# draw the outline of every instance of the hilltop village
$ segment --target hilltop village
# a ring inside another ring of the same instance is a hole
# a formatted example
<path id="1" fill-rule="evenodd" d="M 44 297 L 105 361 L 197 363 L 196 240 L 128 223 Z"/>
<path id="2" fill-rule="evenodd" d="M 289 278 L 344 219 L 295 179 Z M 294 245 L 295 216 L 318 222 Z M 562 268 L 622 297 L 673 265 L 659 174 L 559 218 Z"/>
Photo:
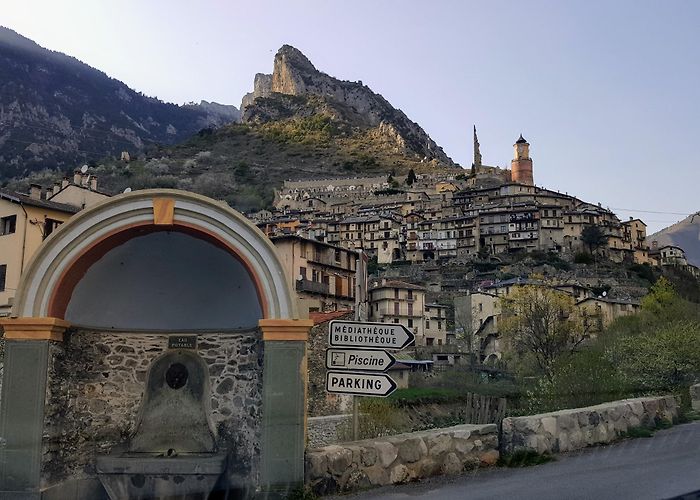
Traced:
<path id="1" fill-rule="evenodd" d="M 273 242 L 302 310 L 319 323 L 357 311 L 371 321 L 401 323 L 417 335 L 416 345 L 431 348 L 413 355 L 434 362 L 458 363 L 465 338 L 478 337 L 476 357 L 480 361 L 496 360 L 502 355 L 498 326 L 500 296 L 506 295 L 515 287 L 535 283 L 572 295 L 599 331 L 618 316 L 635 312 L 647 289 L 622 270 L 626 266 L 673 266 L 698 277 L 700 272 L 686 261 L 682 248 L 647 244 L 646 225 L 641 219 L 620 220 L 611 210 L 570 195 L 536 185 L 529 143 L 522 135 L 514 142 L 514 156 L 509 169 L 483 164 L 475 128 L 472 169 L 442 169 L 429 173 L 285 182 L 276 192 L 274 209 L 246 214 Z M 111 196 L 97 188 L 97 177 L 85 166 L 49 189 L 34 184 L 26 194 L 0 189 L 0 251 L 5 258 L 0 265 L 0 315 L 9 315 L 20 276 L 41 242 L 71 216 Z M 595 263 L 571 271 L 571 262 Z M 603 271 L 605 263 L 612 264 L 614 271 Z M 593 238 L 585 233 L 595 227 Z"/>
<path id="2" fill-rule="evenodd" d="M 482 164 L 478 140 L 474 130 L 474 162 L 470 170 L 416 175 L 286 182 L 277 193 L 274 212 L 262 211 L 251 216 L 269 237 L 293 234 L 355 250 L 361 250 L 382 265 L 400 261 L 420 262 L 449 259 L 466 260 L 481 256 L 522 252 L 549 251 L 572 255 L 586 249 L 581 238 L 584 227 L 599 226 L 608 241 L 601 253 L 615 262 L 651 263 L 646 242 L 646 225 L 639 219 L 621 221 L 611 210 L 581 200 L 572 195 L 536 186 L 534 182 L 533 161 L 529 153 L 530 145 L 521 135 L 514 145 L 514 156 L 509 170 Z"/>

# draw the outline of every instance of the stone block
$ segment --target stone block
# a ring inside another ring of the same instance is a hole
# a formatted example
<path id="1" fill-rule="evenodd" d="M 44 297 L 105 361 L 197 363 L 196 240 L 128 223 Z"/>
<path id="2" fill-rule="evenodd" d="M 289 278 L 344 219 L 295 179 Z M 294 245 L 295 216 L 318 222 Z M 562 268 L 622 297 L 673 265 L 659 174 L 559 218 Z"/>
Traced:
<path id="1" fill-rule="evenodd" d="M 480 464 L 488 466 L 492 466 L 496 464 L 499 458 L 499 452 L 496 450 L 490 450 L 483 453 L 479 456 Z"/>
<path id="2" fill-rule="evenodd" d="M 367 447 L 363 447 L 361 453 L 361 464 L 366 467 L 375 465 L 377 461 L 377 451 L 375 448 Z"/>
<path id="3" fill-rule="evenodd" d="M 572 430 L 578 427 L 578 419 L 570 414 L 563 414 L 558 416 L 557 417 L 557 425 L 560 431 L 563 430 Z"/>
<path id="4" fill-rule="evenodd" d="M 374 465 L 374 466 L 365 468 L 364 471 L 368 479 L 372 486 L 381 486 L 391 484 L 388 469 L 379 465 Z"/>
<path id="5" fill-rule="evenodd" d="M 544 417 L 541 419 L 543 431 L 551 436 L 556 437 L 558 433 L 557 418 L 550 416 L 548 417 Z"/>
<path id="6" fill-rule="evenodd" d="M 326 454 L 322 452 L 318 452 L 316 453 L 308 453 L 306 457 L 306 470 L 307 478 L 314 480 L 325 476 L 328 471 L 328 460 Z"/>
<path id="7" fill-rule="evenodd" d="M 691 404 L 694 411 L 700 412 L 700 384 L 696 384 L 692 386 L 691 385 L 690 390 Z"/>
<path id="8" fill-rule="evenodd" d="M 336 476 L 340 476 L 346 472 L 352 463 L 352 451 L 347 449 L 336 446 L 331 449 L 327 454 L 328 464 L 328 469 L 330 473 Z"/>
<path id="9" fill-rule="evenodd" d="M 398 455 L 401 460 L 406 463 L 411 463 L 416 462 L 427 455 L 428 451 L 427 447 L 423 440 L 419 438 L 409 438 L 400 443 L 398 449 Z"/>
<path id="10" fill-rule="evenodd" d="M 454 439 L 454 447 L 455 451 L 461 454 L 467 454 L 471 452 L 474 448 L 474 444 L 472 441 L 465 439 Z"/>
<path id="11" fill-rule="evenodd" d="M 441 469 L 442 473 L 446 475 L 454 475 L 458 474 L 462 471 L 464 467 L 462 462 L 454 452 L 451 452 L 446 455 L 443 461 Z"/>
<path id="12" fill-rule="evenodd" d="M 390 466 L 396 459 L 398 455 L 398 451 L 396 447 L 392 444 L 388 442 L 375 442 L 374 447 L 377 451 L 379 460 L 381 465 L 386 468 Z"/>
<path id="13" fill-rule="evenodd" d="M 409 481 L 410 475 L 408 468 L 402 464 L 396 464 L 391 470 L 389 476 L 390 483 L 395 484 L 403 483 Z"/>
<path id="14" fill-rule="evenodd" d="M 442 434 L 426 439 L 429 452 L 430 457 L 437 457 L 451 450 L 452 449 L 453 439 L 449 434 Z"/>

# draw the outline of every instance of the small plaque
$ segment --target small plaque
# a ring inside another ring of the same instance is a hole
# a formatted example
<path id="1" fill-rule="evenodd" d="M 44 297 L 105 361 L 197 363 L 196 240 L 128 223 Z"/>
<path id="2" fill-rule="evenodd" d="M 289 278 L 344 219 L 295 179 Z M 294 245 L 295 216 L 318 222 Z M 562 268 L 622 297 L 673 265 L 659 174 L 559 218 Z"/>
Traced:
<path id="1" fill-rule="evenodd" d="M 168 349 L 197 349 L 197 335 L 177 335 L 175 336 L 169 336 L 168 341 Z"/>

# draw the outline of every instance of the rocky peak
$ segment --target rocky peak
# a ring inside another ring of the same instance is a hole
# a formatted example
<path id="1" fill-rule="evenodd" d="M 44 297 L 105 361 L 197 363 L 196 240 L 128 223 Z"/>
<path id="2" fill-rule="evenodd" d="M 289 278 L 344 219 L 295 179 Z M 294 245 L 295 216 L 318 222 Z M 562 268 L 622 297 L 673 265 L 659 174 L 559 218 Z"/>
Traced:
<path id="1" fill-rule="evenodd" d="M 412 154 L 426 160 L 434 160 L 445 165 L 454 166 L 453 162 L 419 125 L 411 121 L 402 111 L 395 108 L 385 99 L 360 82 L 342 81 L 319 71 L 301 51 L 289 45 L 283 45 L 275 56 L 272 75 L 257 74 L 255 78 L 254 91 L 244 96 L 241 107 L 242 121 L 254 119 L 259 122 L 261 115 L 273 116 L 269 113 L 261 113 L 254 108 L 259 105 L 255 99 L 269 97 L 274 93 L 295 96 L 316 96 L 343 110 L 339 114 L 347 117 L 352 116 L 352 125 L 372 129 L 375 135 L 387 135 L 386 140 L 408 154 Z"/>

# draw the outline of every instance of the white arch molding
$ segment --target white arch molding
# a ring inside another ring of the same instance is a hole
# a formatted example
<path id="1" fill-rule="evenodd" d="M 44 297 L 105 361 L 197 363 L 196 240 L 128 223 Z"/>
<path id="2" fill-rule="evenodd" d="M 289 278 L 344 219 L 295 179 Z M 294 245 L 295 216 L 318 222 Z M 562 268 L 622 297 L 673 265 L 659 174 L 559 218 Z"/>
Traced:
<path id="1" fill-rule="evenodd" d="M 107 238 L 130 230 L 137 226 L 150 227 L 156 224 L 154 220 L 154 200 L 166 199 L 173 200 L 172 225 L 215 237 L 238 256 L 250 272 L 258 290 L 265 319 L 298 319 L 295 299 L 273 245 L 261 231 L 241 214 L 224 204 L 203 196 L 178 190 L 157 189 L 131 192 L 113 197 L 74 216 L 47 239 L 34 256 L 24 274 L 16 294 L 12 317 L 49 317 L 52 298 L 56 296 L 63 276 L 74 266 L 87 251 Z"/>

